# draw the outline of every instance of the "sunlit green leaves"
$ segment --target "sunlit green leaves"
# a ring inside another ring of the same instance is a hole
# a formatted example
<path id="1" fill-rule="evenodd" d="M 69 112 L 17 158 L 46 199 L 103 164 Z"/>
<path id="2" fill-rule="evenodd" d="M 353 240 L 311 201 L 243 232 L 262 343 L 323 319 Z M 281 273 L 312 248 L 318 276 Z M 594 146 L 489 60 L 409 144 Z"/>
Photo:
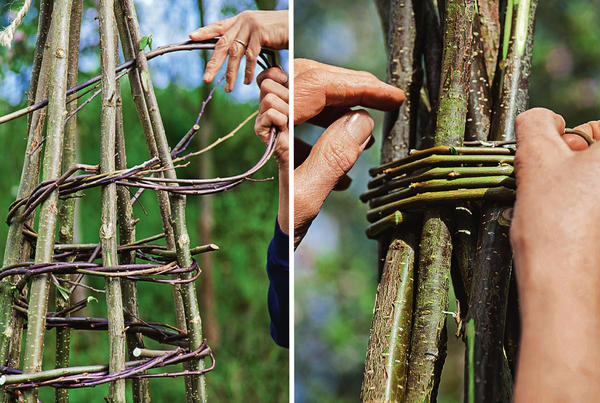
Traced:
<path id="1" fill-rule="evenodd" d="M 148 34 L 150 35 L 143 36 L 140 40 L 140 45 L 139 43 L 140 50 L 144 50 L 147 46 L 149 49 L 150 50 L 152 50 L 152 34 Z"/>

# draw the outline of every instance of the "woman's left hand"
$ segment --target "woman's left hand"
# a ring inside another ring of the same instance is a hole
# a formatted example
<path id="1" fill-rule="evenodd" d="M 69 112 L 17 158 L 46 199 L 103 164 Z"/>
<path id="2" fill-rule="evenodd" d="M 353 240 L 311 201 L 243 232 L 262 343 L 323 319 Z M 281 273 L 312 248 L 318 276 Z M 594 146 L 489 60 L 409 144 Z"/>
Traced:
<path id="1" fill-rule="evenodd" d="M 259 112 L 255 124 L 255 132 L 262 142 L 267 144 L 273 127 L 277 128 L 279 132 L 275 146 L 274 156 L 278 164 L 278 181 L 279 195 L 278 222 L 281 229 L 284 233 L 289 234 L 289 135 L 289 101 L 288 76 L 281 68 L 273 67 L 260 73 L 257 78 L 257 83 L 260 88 L 260 99 Z"/>

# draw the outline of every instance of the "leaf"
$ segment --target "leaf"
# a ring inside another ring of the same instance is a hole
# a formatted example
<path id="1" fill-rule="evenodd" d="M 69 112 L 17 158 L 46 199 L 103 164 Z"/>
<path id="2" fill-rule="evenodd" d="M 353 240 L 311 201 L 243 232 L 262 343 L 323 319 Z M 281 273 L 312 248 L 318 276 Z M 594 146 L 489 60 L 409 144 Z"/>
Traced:
<path id="1" fill-rule="evenodd" d="M 454 155 L 458 155 L 458 151 L 453 147 L 451 147 L 453 146 L 449 147 L 450 154 Z"/>
<path id="2" fill-rule="evenodd" d="M 57 284 L 56 286 L 63 300 L 68 301 L 70 296 L 71 291 L 68 289 Z"/>
<path id="3" fill-rule="evenodd" d="M 398 225 L 400 222 L 402 218 L 402 214 L 398 211 L 395 211 L 394 215 L 395 225 Z"/>
<path id="4" fill-rule="evenodd" d="M 141 73 L 141 78 L 142 86 L 145 92 L 148 92 L 149 85 L 148 84 L 149 78 L 148 74 L 146 70 L 142 70 Z"/>
<path id="5" fill-rule="evenodd" d="M 96 302 L 96 303 L 98 302 L 97 298 L 96 298 L 93 296 L 88 296 L 87 298 L 87 302 L 88 304 L 92 302 Z"/>
<path id="6" fill-rule="evenodd" d="M 150 35 L 143 36 L 140 40 L 139 47 L 140 45 L 140 50 L 144 50 L 148 45 L 150 51 L 151 49 L 152 51 L 152 34 L 148 34 Z"/>

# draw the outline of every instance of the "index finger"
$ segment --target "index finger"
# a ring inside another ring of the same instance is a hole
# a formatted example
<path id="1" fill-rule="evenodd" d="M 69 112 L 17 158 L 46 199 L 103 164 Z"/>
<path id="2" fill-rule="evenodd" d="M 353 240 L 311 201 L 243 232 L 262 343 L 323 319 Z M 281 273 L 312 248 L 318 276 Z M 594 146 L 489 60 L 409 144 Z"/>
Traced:
<path id="1" fill-rule="evenodd" d="M 295 124 L 300 124 L 316 116 L 323 111 L 326 107 L 347 108 L 358 106 L 368 107 L 383 110 L 393 110 L 399 107 L 405 98 L 404 92 L 377 79 L 374 75 L 364 72 L 353 72 L 349 69 L 344 72 L 317 68 L 307 70 L 295 77 Z"/>
<path id="2" fill-rule="evenodd" d="M 194 41 L 201 41 L 216 38 L 214 37 L 220 36 L 233 25 L 235 17 L 232 17 L 227 19 L 213 23 L 203 27 L 201 27 L 189 34 L 190 39 Z"/>
<path id="3" fill-rule="evenodd" d="M 296 58 L 294 61 L 294 74 L 297 75 L 309 70 L 314 69 L 318 69 L 334 73 L 365 76 L 365 77 L 369 76 L 374 77 L 371 73 L 365 71 L 355 70 L 350 69 L 328 64 L 322 63 L 314 60 L 301 58 Z"/>
<path id="4" fill-rule="evenodd" d="M 401 89 L 385 83 L 378 79 L 370 73 L 350 74 L 334 71 L 325 71 L 325 84 L 326 106 L 348 107 L 359 106 L 367 107 L 387 111 L 397 109 L 405 99 L 405 94 Z"/>

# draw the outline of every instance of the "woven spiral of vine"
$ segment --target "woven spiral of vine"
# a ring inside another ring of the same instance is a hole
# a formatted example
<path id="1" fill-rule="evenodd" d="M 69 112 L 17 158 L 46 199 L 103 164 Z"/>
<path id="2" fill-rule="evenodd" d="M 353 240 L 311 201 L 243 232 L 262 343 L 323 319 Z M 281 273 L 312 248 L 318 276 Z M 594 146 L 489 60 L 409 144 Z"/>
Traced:
<path id="1" fill-rule="evenodd" d="M 513 174 L 514 148 L 511 143 L 506 146 L 484 147 L 458 147 L 440 146 L 412 152 L 409 156 L 371 169 L 369 174 L 373 177 L 368 184 L 368 190 L 360 196 L 361 201 L 368 202 L 370 208 L 367 213 L 367 220 L 371 223 L 367 229 L 367 236 L 375 239 L 385 231 L 400 225 L 413 222 L 419 213 L 428 207 L 445 204 L 449 205 L 469 201 L 514 201 L 515 181 Z M 492 146 L 497 144 L 487 143 Z"/>

